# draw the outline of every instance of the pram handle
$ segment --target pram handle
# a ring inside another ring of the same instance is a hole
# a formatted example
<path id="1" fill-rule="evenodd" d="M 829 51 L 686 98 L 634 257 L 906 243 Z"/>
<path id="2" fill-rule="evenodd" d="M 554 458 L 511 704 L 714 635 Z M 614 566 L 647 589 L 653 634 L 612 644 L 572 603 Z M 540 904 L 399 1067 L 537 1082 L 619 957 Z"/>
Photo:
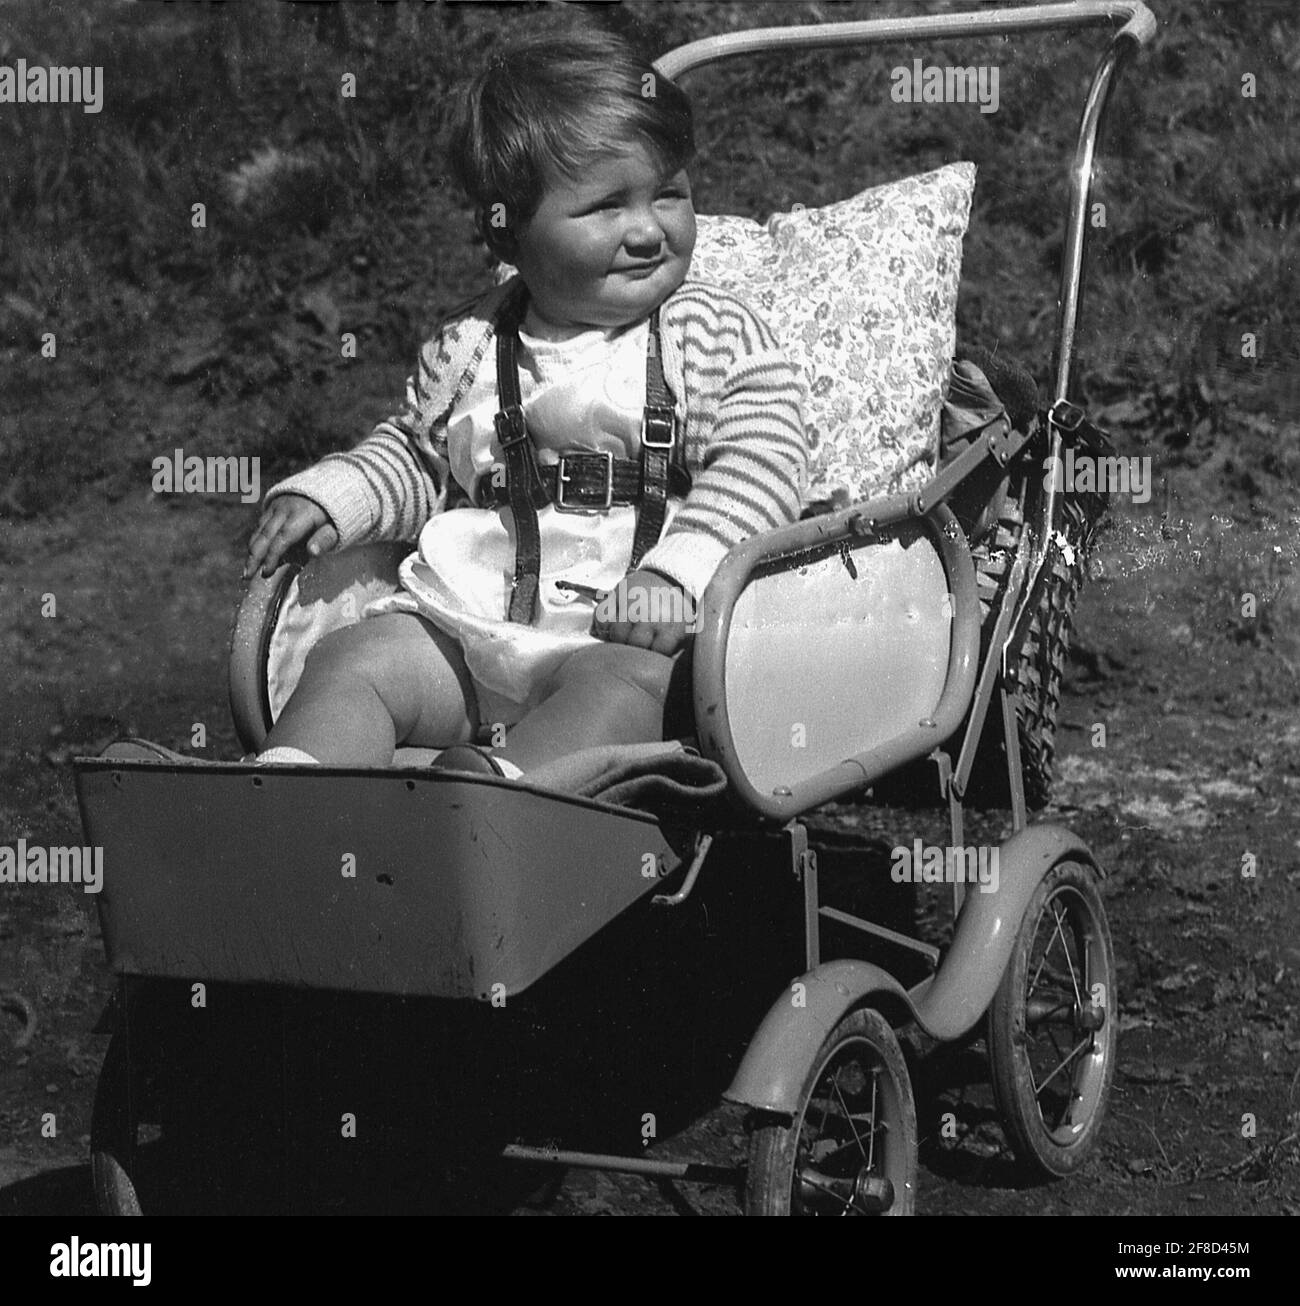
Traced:
<path id="1" fill-rule="evenodd" d="M 1113 24 L 1116 19 L 1125 20 L 1115 39 L 1130 38 L 1139 46 L 1147 45 L 1157 29 L 1156 19 L 1143 0 L 1078 0 L 1074 3 L 1033 5 L 994 10 L 758 29 L 703 38 L 672 50 L 655 62 L 662 75 L 672 78 L 729 57 L 785 49 L 802 49 L 876 45 L 914 38 L 942 39 L 951 37 L 1004 35 L 1022 32 L 1077 29 Z"/>
<path id="2" fill-rule="evenodd" d="M 1124 62 L 1152 39 L 1158 26 L 1155 17 L 1143 0 L 1077 0 L 1073 3 L 1028 6 L 960 13 L 757 29 L 703 38 L 666 53 L 655 64 L 663 75 L 672 78 L 731 57 L 772 51 L 880 45 L 914 39 L 940 40 L 945 38 L 1082 29 L 1109 25 L 1123 19 L 1096 67 L 1083 110 L 1071 168 L 1067 229 L 1061 268 L 1053 399 L 1069 398 L 1071 365 L 1080 306 L 1080 282 L 1096 141 L 1112 85 Z"/>

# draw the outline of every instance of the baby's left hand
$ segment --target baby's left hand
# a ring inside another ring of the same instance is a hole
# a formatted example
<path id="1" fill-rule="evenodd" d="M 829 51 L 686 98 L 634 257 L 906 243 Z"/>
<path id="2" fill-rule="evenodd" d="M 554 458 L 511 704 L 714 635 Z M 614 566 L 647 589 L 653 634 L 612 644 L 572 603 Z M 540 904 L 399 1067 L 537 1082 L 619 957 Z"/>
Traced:
<path id="1" fill-rule="evenodd" d="M 692 602 L 680 586 L 665 577 L 650 571 L 638 570 L 628 574 L 598 602 L 591 627 L 591 635 L 609 642 L 636 646 L 671 656 L 680 650 L 691 630 Z"/>

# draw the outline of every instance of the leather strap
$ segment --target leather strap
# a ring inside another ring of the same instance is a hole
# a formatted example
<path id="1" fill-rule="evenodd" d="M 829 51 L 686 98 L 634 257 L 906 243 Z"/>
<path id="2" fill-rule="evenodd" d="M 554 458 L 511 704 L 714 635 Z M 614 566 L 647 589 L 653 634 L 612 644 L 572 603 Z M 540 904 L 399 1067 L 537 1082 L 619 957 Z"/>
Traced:
<path id="1" fill-rule="evenodd" d="M 503 313 L 497 336 L 496 364 L 500 410 L 494 418 L 496 434 L 505 458 L 507 487 L 516 536 L 515 572 L 509 601 L 508 620 L 531 625 L 535 614 L 538 594 L 541 552 L 537 510 L 549 500 L 540 477 L 522 408 L 517 362 L 518 325 L 522 315 L 523 300 L 521 295 Z"/>
<path id="2" fill-rule="evenodd" d="M 559 464 L 539 464 L 539 476 L 552 502 L 562 510 L 586 511 L 637 504 L 641 498 L 642 469 L 640 459 L 616 458 L 597 452 L 578 450 L 563 455 Z M 478 506 L 510 506 L 509 493 L 506 484 L 494 484 L 486 473 L 481 479 L 477 499 Z M 685 497 L 691 486 L 689 474 L 682 472 L 675 464 L 669 467 L 668 494 Z"/>
<path id="3" fill-rule="evenodd" d="M 642 423 L 641 456 L 641 498 L 633 544 L 630 566 L 635 569 L 645 555 L 659 540 L 665 519 L 668 493 L 669 468 L 676 452 L 677 441 L 674 407 L 663 376 L 658 313 L 657 308 L 650 320 L 646 365 L 646 402 Z"/>
<path id="4" fill-rule="evenodd" d="M 496 357 L 500 409 L 493 422 L 506 461 L 506 497 L 516 526 L 516 560 L 508 613 L 508 620 L 531 625 L 535 615 L 538 594 L 541 554 L 537 509 L 556 499 L 559 469 L 539 469 L 523 415 L 517 360 L 518 330 L 526 301 L 522 293 L 504 309 L 498 327 Z M 688 493 L 692 482 L 685 461 L 684 441 L 677 437 L 674 404 L 663 375 L 658 309 L 650 319 L 646 366 L 646 404 L 643 412 L 637 522 L 630 565 L 634 569 L 662 534 L 670 486 Z M 628 460 L 614 460 L 609 471 L 611 490 L 618 465 Z M 594 506 L 605 506 L 602 481 L 600 502 Z"/>

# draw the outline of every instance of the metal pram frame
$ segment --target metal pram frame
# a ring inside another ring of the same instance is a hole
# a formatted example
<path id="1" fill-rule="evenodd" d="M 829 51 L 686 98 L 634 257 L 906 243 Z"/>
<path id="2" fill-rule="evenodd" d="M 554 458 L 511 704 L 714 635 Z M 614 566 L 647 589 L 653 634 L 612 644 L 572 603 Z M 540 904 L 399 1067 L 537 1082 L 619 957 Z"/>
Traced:
<path id="1" fill-rule="evenodd" d="M 673 879 L 652 900 L 666 910 L 690 900 L 710 859 L 738 826 L 765 832 L 800 891 L 805 970 L 770 1008 L 724 1096 L 755 1113 L 747 1206 L 761 1213 L 910 1213 L 916 1178 L 915 1105 L 894 1030 L 908 1024 L 943 1042 L 965 1037 L 986 1013 L 995 1097 L 1018 1157 L 1049 1176 L 1072 1172 L 1094 1147 L 1115 1065 L 1114 966 L 1094 855 L 1065 828 L 1028 822 L 1020 753 L 1020 700 L 1012 668 L 1058 574 L 1060 540 L 1086 547 L 1086 524 L 1051 484 L 1031 494 L 1026 470 L 1097 434 L 1069 397 L 1097 133 L 1117 74 L 1155 31 L 1155 20 L 1141 0 L 1088 2 L 741 32 L 696 41 L 664 56 L 656 66 L 671 79 L 742 54 L 1119 26 L 1100 57 L 1084 104 L 1071 170 L 1050 405 L 1028 432 L 1001 416 L 916 492 L 868 501 L 755 537 L 729 553 L 705 594 L 694 651 L 694 705 L 700 748 L 728 773 L 734 816 L 680 836 L 643 815 L 491 778 L 409 769 L 190 767 L 106 757 L 77 760 L 78 793 L 91 841 L 112 848 L 139 847 L 150 812 L 185 813 L 106 886 L 101 907 L 111 964 L 124 977 L 192 978 L 459 998 L 522 991 L 650 891 L 638 875 L 580 873 L 584 860 L 639 864 L 648 851 Z M 764 585 L 773 610 L 790 575 L 828 595 L 846 592 L 837 559 L 852 556 L 854 578 L 910 551 L 951 596 L 937 698 L 910 726 L 826 767 L 773 785 L 753 762 L 753 710 L 734 700 L 737 666 L 759 659 L 774 627 L 754 617 Z M 871 787 L 906 763 L 933 762 L 954 848 L 964 846 L 964 808 L 990 708 L 1000 706 L 1013 834 L 999 846 L 1001 881 L 996 893 L 969 893 L 953 882 L 954 939 L 946 951 L 820 901 L 817 857 L 799 817 L 822 804 Z M 320 901 L 299 921 L 302 887 L 258 877 L 259 837 L 293 811 L 306 829 L 305 859 L 332 856 L 337 810 L 348 811 L 350 839 L 383 847 L 380 872 L 346 911 Z M 993 466 L 1014 486 L 1023 524 L 989 619 L 980 620 L 975 560 L 949 501 L 975 471 Z M 102 1073 L 92 1143 L 97 1197 L 106 1211 L 139 1211 L 132 1173 L 136 1142 L 132 1066 L 121 1032 Z M 267 647 L 293 568 L 251 586 L 240 613 L 231 660 L 232 705 L 244 747 L 255 749 L 270 723 L 265 681 Z M 716 1181 L 714 1166 L 511 1143 L 504 1154 L 517 1160 Z M 823 960 L 825 922 L 906 951 L 930 972 L 910 987 L 879 965 L 852 957 Z M 1068 981 L 1050 995 L 1038 991 L 1032 969 L 1043 923 L 1064 941 Z M 1070 1054 L 1043 1080 L 1025 1051 L 1026 1033 L 1056 1023 L 1074 1040 Z M 871 1105 L 845 1114 L 854 1140 L 814 1124 L 812 1107 L 851 1081 Z M 223 836 L 230 875 L 167 877 Z M 1054 1079 L 1069 1081 L 1064 1119 L 1048 1120 L 1041 1099 Z M 541 888 L 510 872 L 524 851 L 548 868 Z M 475 889 L 441 872 L 459 860 L 477 859 Z M 417 826 L 401 839 L 391 832 L 406 812 L 419 813 Z M 258 921 L 239 897 L 262 893 Z M 447 844 L 431 871 L 429 838 Z M 483 851 L 488 829 L 505 851 Z M 852 1121 L 868 1119 L 866 1144 Z"/>

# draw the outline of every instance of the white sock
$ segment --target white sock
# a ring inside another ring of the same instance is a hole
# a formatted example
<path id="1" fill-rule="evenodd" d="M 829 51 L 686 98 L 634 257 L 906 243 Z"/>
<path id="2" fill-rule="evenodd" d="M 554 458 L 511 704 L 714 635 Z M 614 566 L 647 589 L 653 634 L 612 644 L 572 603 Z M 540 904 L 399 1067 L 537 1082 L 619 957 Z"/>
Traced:
<path id="1" fill-rule="evenodd" d="M 303 750 L 288 746 L 277 746 L 266 750 L 258 755 L 254 760 L 256 764 L 320 764 L 318 759 Z"/>

